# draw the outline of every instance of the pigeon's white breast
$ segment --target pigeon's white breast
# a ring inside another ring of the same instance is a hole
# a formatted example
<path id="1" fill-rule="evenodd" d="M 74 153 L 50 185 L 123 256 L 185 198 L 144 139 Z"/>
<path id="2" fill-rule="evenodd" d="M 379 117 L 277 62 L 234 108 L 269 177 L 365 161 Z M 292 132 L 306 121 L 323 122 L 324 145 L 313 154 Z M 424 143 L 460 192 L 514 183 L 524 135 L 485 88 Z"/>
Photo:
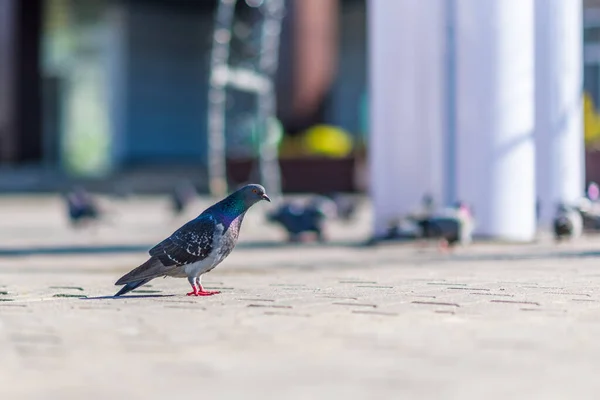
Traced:
<path id="1" fill-rule="evenodd" d="M 222 224 L 217 224 L 215 227 L 215 231 L 213 237 L 212 249 L 209 255 L 204 259 L 200 261 L 183 266 L 183 270 L 187 276 L 192 276 L 196 277 L 201 275 L 211 269 L 218 264 L 221 260 L 220 252 L 222 237 L 223 239 L 224 225 Z"/>

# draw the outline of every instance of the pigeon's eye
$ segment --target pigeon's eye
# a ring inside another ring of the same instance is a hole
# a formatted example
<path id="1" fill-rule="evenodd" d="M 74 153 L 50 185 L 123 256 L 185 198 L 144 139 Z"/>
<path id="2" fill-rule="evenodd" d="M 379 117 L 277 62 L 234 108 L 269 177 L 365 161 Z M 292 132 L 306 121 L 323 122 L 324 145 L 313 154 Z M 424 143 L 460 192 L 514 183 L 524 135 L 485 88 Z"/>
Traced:
<path id="1" fill-rule="evenodd" d="M 252 192 L 256 194 L 257 193 L 258 193 L 257 189 L 253 189 Z"/>

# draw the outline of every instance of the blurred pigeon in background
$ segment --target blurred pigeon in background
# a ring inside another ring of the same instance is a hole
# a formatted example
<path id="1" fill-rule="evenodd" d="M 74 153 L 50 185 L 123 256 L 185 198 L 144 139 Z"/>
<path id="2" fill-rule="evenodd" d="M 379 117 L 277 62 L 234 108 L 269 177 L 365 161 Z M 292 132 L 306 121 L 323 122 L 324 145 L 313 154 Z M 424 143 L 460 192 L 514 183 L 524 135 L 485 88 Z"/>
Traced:
<path id="1" fill-rule="evenodd" d="M 251 184 L 243 187 L 207 209 L 197 217 L 184 225 L 176 231 L 168 238 L 158 244 L 149 251 L 150 257 L 145 263 L 126 274 L 117 281 L 115 285 L 126 285 L 114 296 L 120 296 L 143 285 L 153 279 L 165 276 L 187 278 L 193 290 L 187 296 L 208 296 L 219 293 L 218 291 L 205 291 L 201 284 L 202 275 L 212 270 L 226 258 L 232 251 L 237 243 L 240 230 L 245 214 L 251 206 L 262 200 L 271 201 L 261 185 Z"/>
<path id="2" fill-rule="evenodd" d="M 101 217 L 102 214 L 99 207 L 93 198 L 85 189 L 78 187 L 65 195 L 65 199 L 67 207 L 68 215 L 70 221 L 73 226 L 80 226 L 85 223 L 97 220 Z"/>
<path id="3" fill-rule="evenodd" d="M 335 203 L 323 196 L 318 196 L 311 199 L 308 203 L 304 204 L 297 202 L 288 202 L 281 205 L 274 211 L 267 215 L 267 219 L 271 222 L 280 224 L 287 232 L 289 241 L 294 242 L 299 240 L 302 233 L 308 232 L 312 232 L 316 234 L 317 240 L 321 241 L 325 241 L 324 230 L 327 219 L 334 217 L 337 212 Z"/>
<path id="4" fill-rule="evenodd" d="M 387 232 L 380 237 L 371 239 L 368 243 L 375 243 L 380 240 L 417 240 L 421 235 L 421 228 L 414 223 L 417 221 L 410 218 L 394 218 L 389 221 Z"/>
<path id="5" fill-rule="evenodd" d="M 600 230 L 600 204 L 598 200 L 600 196 L 600 188 L 596 182 L 590 182 L 586 190 L 586 194 L 573 203 L 571 209 L 578 211 L 583 221 L 583 229 L 589 231 L 595 231 Z"/>
<path id="6" fill-rule="evenodd" d="M 556 211 L 556 214 L 553 221 L 553 231 L 555 239 L 558 242 L 565 239 L 574 239 L 581 236 L 583 228 L 583 219 L 581 213 L 577 210 L 564 204 L 559 204 Z"/>
<path id="7" fill-rule="evenodd" d="M 472 213 L 467 204 L 463 202 L 457 202 L 454 206 L 433 214 L 431 216 L 418 220 L 417 223 L 421 229 L 421 238 L 441 238 L 440 245 L 444 250 L 457 244 L 466 245 L 472 241 L 472 234 L 474 226 L 474 221 Z"/>
<path id="8" fill-rule="evenodd" d="M 457 244 L 466 245 L 472 241 L 472 235 L 474 227 L 474 218 L 472 210 L 465 202 L 457 202 L 454 206 L 437 211 L 432 196 L 426 194 L 422 200 L 420 209 L 414 213 L 402 218 L 395 218 L 390 221 L 390 225 L 386 234 L 378 238 L 374 238 L 369 242 L 373 243 L 379 240 L 389 240 L 410 241 L 422 239 L 439 239 L 440 249 L 445 251 Z"/>
<path id="9" fill-rule="evenodd" d="M 188 205 L 194 200 L 197 195 L 197 192 L 193 184 L 189 181 L 185 181 L 175 187 L 171 194 L 171 204 L 174 215 L 179 215 L 184 212 Z"/>
<path id="10" fill-rule="evenodd" d="M 591 200 L 586 196 L 583 196 L 576 201 L 575 201 L 571 207 L 574 210 L 578 211 L 583 221 L 583 230 L 588 231 L 596 231 L 600 230 L 600 204 Z"/>

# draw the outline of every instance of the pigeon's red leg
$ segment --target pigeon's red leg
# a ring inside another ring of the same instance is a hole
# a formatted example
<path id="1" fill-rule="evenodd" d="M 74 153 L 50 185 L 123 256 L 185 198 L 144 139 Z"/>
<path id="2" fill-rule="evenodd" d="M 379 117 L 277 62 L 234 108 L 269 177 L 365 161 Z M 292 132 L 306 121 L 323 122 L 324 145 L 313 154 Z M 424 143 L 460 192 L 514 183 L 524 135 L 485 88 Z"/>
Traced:
<path id="1" fill-rule="evenodd" d="M 187 292 L 187 296 L 199 296 L 200 291 L 199 290 L 197 285 L 196 287 L 195 283 L 192 287 L 193 291 L 188 293 Z"/>
<path id="2" fill-rule="evenodd" d="M 199 292 L 195 295 L 198 296 L 209 296 L 222 293 L 219 291 L 205 291 L 201 284 L 198 284 L 199 288 Z"/>
<path id="3" fill-rule="evenodd" d="M 209 296 L 220 293 L 220 291 L 205 291 L 201 284 L 199 277 L 188 277 L 188 281 L 189 281 L 192 287 L 193 291 L 189 293 L 186 294 L 189 296 Z"/>

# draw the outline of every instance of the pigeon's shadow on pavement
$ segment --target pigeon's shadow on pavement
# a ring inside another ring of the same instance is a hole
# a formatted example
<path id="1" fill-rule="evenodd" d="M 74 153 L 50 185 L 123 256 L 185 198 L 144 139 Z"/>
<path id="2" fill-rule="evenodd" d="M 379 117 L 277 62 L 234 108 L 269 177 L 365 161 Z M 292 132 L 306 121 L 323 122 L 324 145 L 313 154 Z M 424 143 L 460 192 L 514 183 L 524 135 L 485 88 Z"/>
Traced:
<path id="1" fill-rule="evenodd" d="M 128 299 L 155 298 L 173 297 L 177 296 L 173 294 L 167 295 L 162 295 L 159 294 L 155 295 L 133 295 L 111 296 L 107 296 L 87 297 L 83 297 L 79 299 L 82 300 L 102 300 L 111 299 L 113 300 Z"/>
<path id="2" fill-rule="evenodd" d="M 0 257 L 13 257 L 37 255 L 70 255 L 93 254 L 115 254 L 126 253 L 145 252 L 152 248 L 153 244 L 145 245 L 112 245 L 90 246 L 64 246 L 42 247 L 5 248 L 0 248 Z"/>

